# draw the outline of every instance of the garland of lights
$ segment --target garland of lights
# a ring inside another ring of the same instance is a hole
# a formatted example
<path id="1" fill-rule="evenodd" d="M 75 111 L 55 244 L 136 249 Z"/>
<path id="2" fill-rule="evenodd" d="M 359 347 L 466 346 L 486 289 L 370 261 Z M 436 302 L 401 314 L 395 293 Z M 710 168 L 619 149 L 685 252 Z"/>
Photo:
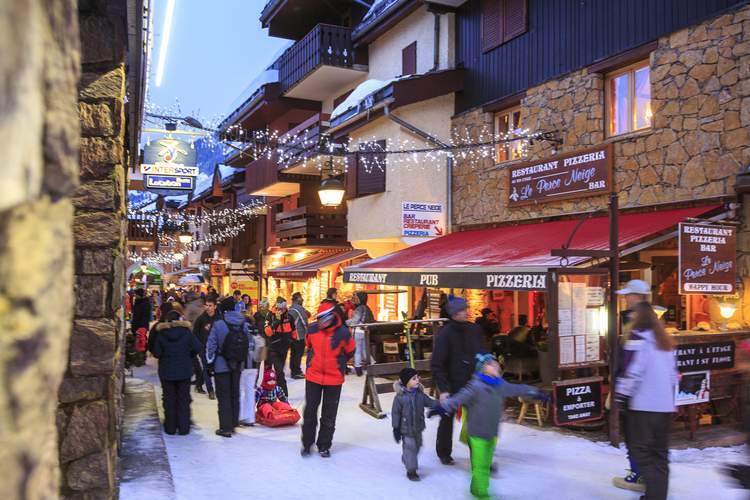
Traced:
<path id="1" fill-rule="evenodd" d="M 179 210 L 174 212 L 153 210 L 146 211 L 131 207 L 128 207 L 127 216 L 139 223 L 159 225 L 164 223 L 176 225 L 191 224 L 198 226 L 205 224 L 235 224 L 252 218 L 258 215 L 264 214 L 267 208 L 267 204 L 263 202 L 255 202 L 234 208 L 227 208 L 216 210 L 204 210 L 201 215 L 184 212 Z"/>

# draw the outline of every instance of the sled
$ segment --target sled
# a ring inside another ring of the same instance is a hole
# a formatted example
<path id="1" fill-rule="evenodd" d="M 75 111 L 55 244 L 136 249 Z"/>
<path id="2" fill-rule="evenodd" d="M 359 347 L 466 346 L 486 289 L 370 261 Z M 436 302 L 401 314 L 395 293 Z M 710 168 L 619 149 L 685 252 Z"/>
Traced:
<path id="1" fill-rule="evenodd" d="M 269 411 L 262 411 L 259 409 L 256 413 L 256 423 L 269 427 L 278 427 L 294 425 L 301 419 L 301 417 L 296 409 L 291 408 L 289 409 L 273 409 Z"/>

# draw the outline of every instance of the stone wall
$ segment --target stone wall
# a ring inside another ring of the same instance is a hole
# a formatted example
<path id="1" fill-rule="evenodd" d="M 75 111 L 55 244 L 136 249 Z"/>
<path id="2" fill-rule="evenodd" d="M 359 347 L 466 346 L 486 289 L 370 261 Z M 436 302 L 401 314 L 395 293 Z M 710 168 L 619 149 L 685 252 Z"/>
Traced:
<path id="1" fill-rule="evenodd" d="M 73 307 L 73 209 L 71 198 L 78 181 L 78 126 L 75 98 L 79 71 L 78 26 L 74 0 L 43 0 L 35 2 L 4 2 L 0 14 L 0 44 L 3 54 L 0 58 L 0 173 L 0 374 L 0 482 L 3 498 L 56 498 L 59 480 L 55 423 L 57 390 L 65 370 Z"/>
<path id="2" fill-rule="evenodd" d="M 125 121 L 124 111 L 126 27 L 124 13 L 116 9 L 121 2 L 93 1 L 79 4 L 82 72 L 78 93 L 78 113 L 81 128 L 80 185 L 73 198 L 75 213 L 73 228 L 75 243 L 75 310 L 68 368 L 59 391 L 58 427 L 60 432 L 59 455 L 63 476 L 61 494 L 68 498 L 111 498 L 117 496 L 116 473 L 122 408 L 124 323 L 123 309 L 126 178 Z"/>
<path id="3" fill-rule="evenodd" d="M 734 195 L 735 175 L 750 163 L 750 5 L 735 11 L 661 38 L 650 58 L 653 127 L 631 134 L 605 139 L 603 76 L 583 69 L 529 89 L 521 102 L 522 126 L 534 131 L 559 131 L 563 142 L 556 152 L 567 152 L 611 141 L 615 146 L 615 184 L 621 208 L 719 198 Z M 454 170 L 453 215 L 454 224 L 466 226 L 560 215 L 606 209 L 606 196 L 548 203 L 540 205 L 507 209 L 507 171 L 489 159 L 479 165 L 457 160 Z M 475 136 L 492 126 L 492 115 L 477 109 L 455 117 L 453 122 L 454 134 L 462 134 L 467 130 Z M 551 155 L 553 144 L 539 141 L 529 148 L 530 160 Z"/>

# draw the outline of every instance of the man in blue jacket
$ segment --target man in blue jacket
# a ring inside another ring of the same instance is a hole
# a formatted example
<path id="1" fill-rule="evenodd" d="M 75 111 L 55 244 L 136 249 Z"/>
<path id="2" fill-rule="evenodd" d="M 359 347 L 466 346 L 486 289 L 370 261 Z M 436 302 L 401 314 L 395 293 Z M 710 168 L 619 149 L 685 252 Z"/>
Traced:
<path id="1" fill-rule="evenodd" d="M 223 318 L 214 322 L 210 331 L 206 347 L 206 358 L 208 365 L 213 367 L 216 396 L 218 401 L 219 428 L 215 434 L 224 437 L 231 437 L 234 430 L 239 424 L 240 396 L 240 376 L 243 368 L 247 362 L 238 365 L 228 362 L 221 353 L 226 338 L 230 331 L 230 328 L 241 329 L 246 333 L 249 340 L 248 358 L 254 349 L 254 344 L 243 314 L 234 310 L 234 305 L 222 302 Z"/>

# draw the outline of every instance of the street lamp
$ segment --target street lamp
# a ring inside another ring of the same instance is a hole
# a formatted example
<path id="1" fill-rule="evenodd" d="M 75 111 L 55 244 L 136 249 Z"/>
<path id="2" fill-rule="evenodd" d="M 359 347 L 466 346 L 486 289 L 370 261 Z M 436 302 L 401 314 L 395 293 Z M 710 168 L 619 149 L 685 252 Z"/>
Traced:
<path id="1" fill-rule="evenodd" d="M 335 178 L 329 178 L 322 181 L 318 190 L 318 194 L 322 205 L 330 207 L 336 207 L 341 204 L 345 193 L 345 189 L 342 182 Z"/>
<path id="2" fill-rule="evenodd" d="M 181 244 L 185 245 L 190 244 L 193 238 L 192 234 L 188 232 L 182 232 L 178 234 L 178 239 Z"/>

